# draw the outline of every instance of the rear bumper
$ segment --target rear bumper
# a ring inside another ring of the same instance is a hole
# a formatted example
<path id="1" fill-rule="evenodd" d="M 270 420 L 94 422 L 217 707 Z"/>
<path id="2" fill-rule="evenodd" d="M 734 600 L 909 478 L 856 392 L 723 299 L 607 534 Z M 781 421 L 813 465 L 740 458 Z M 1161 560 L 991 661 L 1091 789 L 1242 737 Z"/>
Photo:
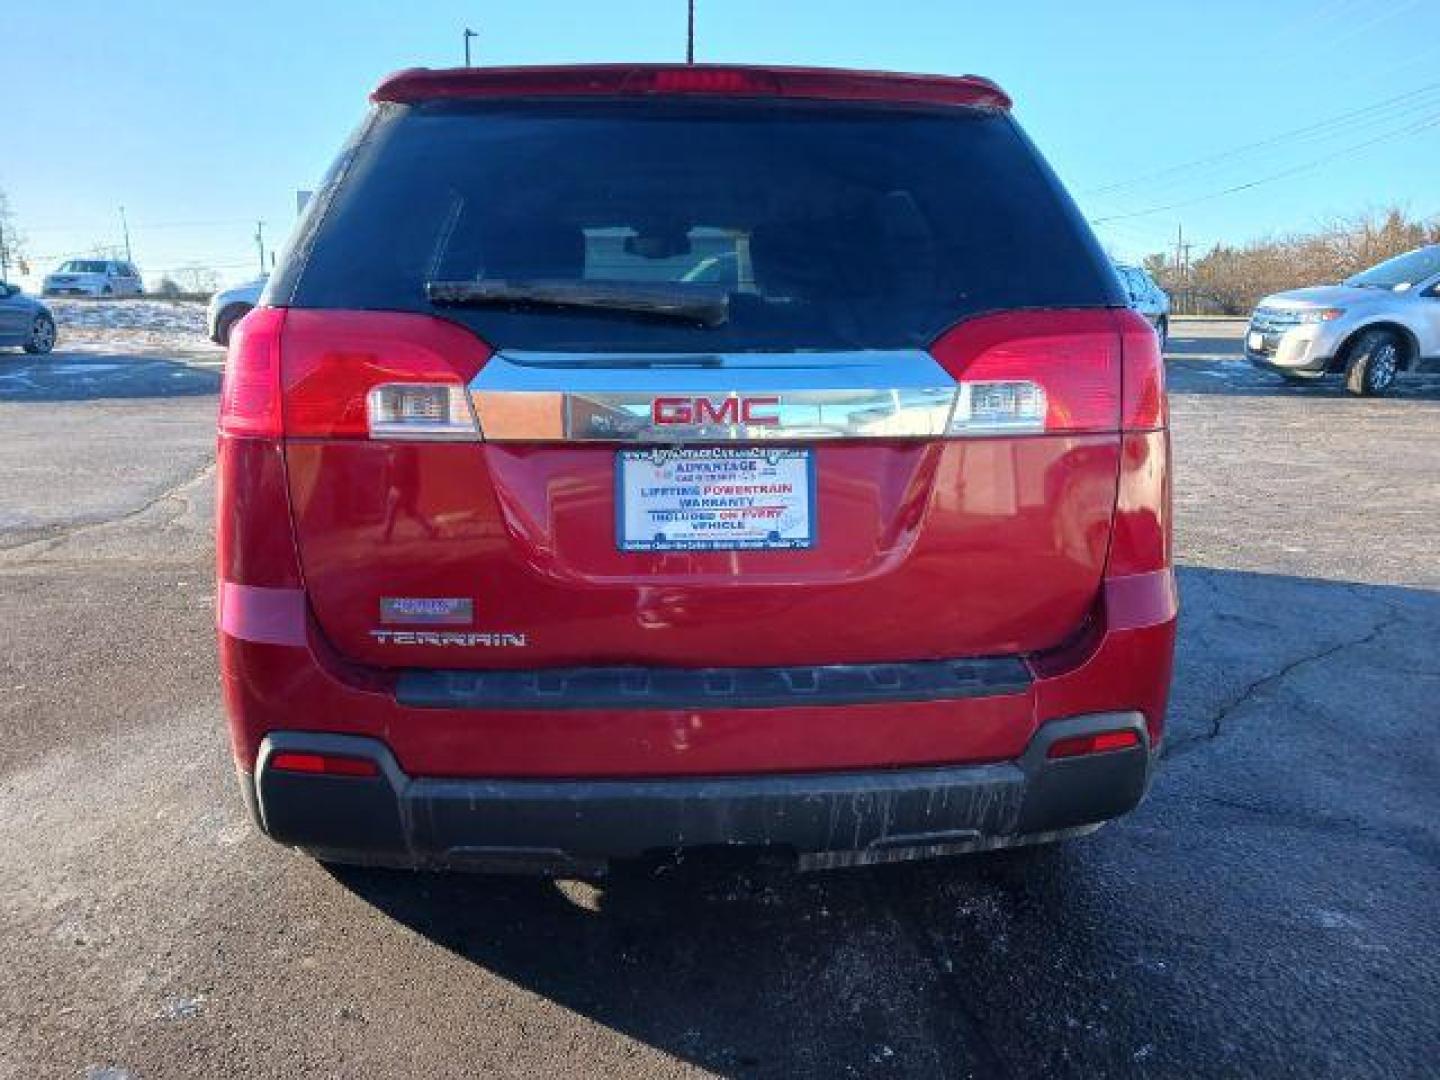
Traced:
<path id="1" fill-rule="evenodd" d="M 1082 829 L 1125 813 L 1138 804 L 1148 787 L 1153 756 L 1144 718 L 1137 712 L 1070 717 L 1046 724 L 1016 760 L 972 766 L 708 778 L 517 780 L 418 778 L 406 774 L 381 740 L 333 734 L 274 732 L 264 739 L 254 774 L 240 774 L 261 827 L 275 840 L 335 861 L 415 867 L 601 872 L 608 861 L 694 847 L 737 846 L 778 849 L 796 854 L 804 866 L 845 865 L 1005 846 Z M 278 771 L 271 763 L 279 752 L 338 754 L 372 760 L 380 771 L 375 777 L 340 777 Z M 1081 757 L 1052 760 L 1046 754 L 1056 739 L 1125 729 L 1137 732 L 1139 746 Z"/>

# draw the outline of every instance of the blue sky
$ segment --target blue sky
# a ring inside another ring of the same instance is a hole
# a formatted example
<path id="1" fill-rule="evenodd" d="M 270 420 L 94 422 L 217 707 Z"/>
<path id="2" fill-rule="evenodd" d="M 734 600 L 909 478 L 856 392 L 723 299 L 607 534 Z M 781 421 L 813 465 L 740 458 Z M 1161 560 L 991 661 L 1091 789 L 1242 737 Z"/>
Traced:
<path id="1" fill-rule="evenodd" d="M 1182 203 L 1177 209 L 1105 222 L 1096 229 L 1115 254 L 1132 258 L 1173 244 L 1177 225 L 1199 246 L 1309 227 L 1326 219 L 1397 201 L 1424 215 L 1440 214 L 1440 8 L 1430 0 L 1283 0 L 1195 3 L 961 2 L 957 0 L 697 0 L 697 58 L 703 61 L 811 64 L 989 75 L 1013 94 L 1019 118 L 1093 220 Z M 510 63 L 681 59 L 684 39 L 685 0 L 318 2 L 173 3 L 156 0 L 8 0 L 3 18 L 0 180 L 35 256 L 56 256 L 119 240 L 118 205 L 127 207 L 136 259 L 149 275 L 198 261 L 237 281 L 254 271 L 256 219 L 277 241 L 294 221 L 294 190 L 311 186 L 363 109 L 368 88 L 393 68 L 458 64 L 463 26 L 477 28 L 479 62 Z M 1305 134 L 1213 161 L 1186 164 L 1312 126 Z M 1215 192 L 1275 176 L 1280 178 L 1234 194 L 1209 198 Z"/>

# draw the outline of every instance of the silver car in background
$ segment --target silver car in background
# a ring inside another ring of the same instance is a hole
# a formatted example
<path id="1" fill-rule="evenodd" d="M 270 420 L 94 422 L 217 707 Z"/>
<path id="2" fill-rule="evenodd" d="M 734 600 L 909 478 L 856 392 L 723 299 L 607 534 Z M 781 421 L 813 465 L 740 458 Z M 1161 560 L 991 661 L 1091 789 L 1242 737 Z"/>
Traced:
<path id="1" fill-rule="evenodd" d="M 1155 329 L 1163 352 L 1168 336 L 1171 299 L 1145 270 L 1136 266 L 1116 263 L 1115 268 L 1128 296 L 1131 308 L 1147 319 Z"/>
<path id="2" fill-rule="evenodd" d="M 56 340 L 56 324 L 50 311 L 42 302 L 21 292 L 19 286 L 0 281 L 0 347 L 20 347 L 30 354 L 44 354 L 51 352 Z"/>
<path id="3" fill-rule="evenodd" d="M 230 334 L 235 324 L 256 305 L 269 275 L 262 275 L 256 279 L 216 292 L 209 301 L 206 320 L 207 336 L 219 345 L 228 345 Z"/>
<path id="4" fill-rule="evenodd" d="M 1440 245 L 1432 245 L 1391 258 L 1336 285 L 1292 290 L 1263 297 L 1252 316 L 1244 345 L 1251 364 L 1297 383 L 1316 380 L 1342 372 L 1347 390 L 1362 397 L 1383 394 L 1391 388 L 1400 373 L 1440 370 Z"/>
<path id="5" fill-rule="evenodd" d="M 43 278 L 42 291 L 44 296 L 79 296 L 102 297 L 133 295 L 142 295 L 144 291 L 142 279 L 138 269 L 128 261 L 108 259 L 74 259 L 64 262 L 56 271 Z"/>

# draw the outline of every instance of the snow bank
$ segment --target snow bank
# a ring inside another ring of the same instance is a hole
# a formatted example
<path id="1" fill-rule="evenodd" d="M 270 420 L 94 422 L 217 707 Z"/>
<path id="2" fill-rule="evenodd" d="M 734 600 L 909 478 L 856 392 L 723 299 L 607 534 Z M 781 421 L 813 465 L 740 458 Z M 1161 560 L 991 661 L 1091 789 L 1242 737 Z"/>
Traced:
<path id="1" fill-rule="evenodd" d="M 57 352 L 79 345 L 87 352 L 100 348 L 117 352 L 167 353 L 206 350 L 221 351 L 205 337 L 205 304 L 199 301 L 139 300 L 77 300 L 52 298 L 44 301 L 55 316 L 58 329 Z"/>

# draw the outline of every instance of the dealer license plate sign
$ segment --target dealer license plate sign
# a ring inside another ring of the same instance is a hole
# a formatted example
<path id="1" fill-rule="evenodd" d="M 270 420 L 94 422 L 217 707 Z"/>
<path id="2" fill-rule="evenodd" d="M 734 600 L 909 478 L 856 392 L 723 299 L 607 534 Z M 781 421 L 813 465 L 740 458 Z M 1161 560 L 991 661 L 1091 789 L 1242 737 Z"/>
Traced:
<path id="1" fill-rule="evenodd" d="M 622 552 L 801 549 L 815 546 L 815 462 L 811 448 L 751 448 L 661 448 L 622 450 L 617 454 L 616 477 L 617 544 Z"/>

